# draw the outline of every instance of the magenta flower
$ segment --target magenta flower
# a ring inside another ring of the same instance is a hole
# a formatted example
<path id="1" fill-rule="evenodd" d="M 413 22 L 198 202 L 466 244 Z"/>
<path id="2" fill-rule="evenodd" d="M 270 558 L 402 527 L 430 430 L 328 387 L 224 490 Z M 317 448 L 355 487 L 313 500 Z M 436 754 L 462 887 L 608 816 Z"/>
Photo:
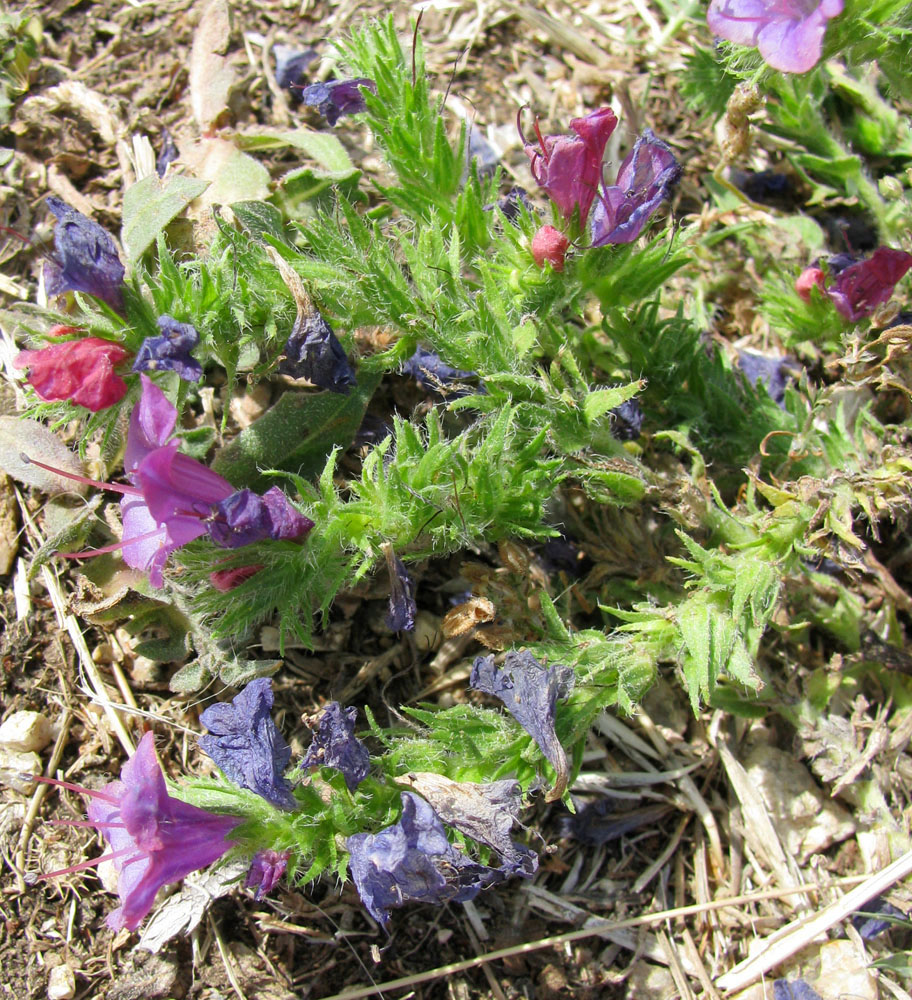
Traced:
<path id="1" fill-rule="evenodd" d="M 115 370 L 115 366 L 128 357 L 128 352 L 119 344 L 96 337 L 85 337 L 81 339 L 56 343 L 42 349 L 21 351 L 12 362 L 16 368 L 28 368 L 27 380 L 42 400 L 49 401 L 68 400 L 95 412 L 118 403 L 127 392 L 127 385 Z M 77 331 L 69 327 L 52 327 L 49 333 L 55 335 Z"/>
<path id="2" fill-rule="evenodd" d="M 609 244 L 626 244 L 636 239 L 649 219 L 681 176 L 681 168 L 669 146 L 657 138 L 649 128 L 636 141 L 633 148 L 621 165 L 615 185 L 603 185 L 590 219 L 592 246 L 599 247 Z"/>
<path id="3" fill-rule="evenodd" d="M 897 284 L 912 267 L 912 253 L 886 247 L 878 247 L 869 259 L 858 259 L 849 254 L 834 255 L 826 260 L 827 273 L 819 265 L 819 260 L 804 270 L 795 282 L 796 293 L 806 302 L 810 302 L 812 288 L 816 287 L 831 300 L 839 313 L 849 322 L 854 322 L 871 315 L 878 306 L 890 300 Z"/>
<path id="4" fill-rule="evenodd" d="M 789 73 L 803 73 L 809 71 L 821 58 L 823 42 L 828 20 L 842 13 L 845 0 L 712 0 L 707 15 L 708 26 L 715 35 L 734 43 L 757 48 L 770 68 Z"/>
<path id="5" fill-rule="evenodd" d="M 290 850 L 277 851 L 270 849 L 264 849 L 253 856 L 251 866 L 245 879 L 244 888 L 254 889 L 254 898 L 258 901 L 262 899 L 278 884 L 285 872 L 291 854 Z"/>
<path id="6" fill-rule="evenodd" d="M 576 135 L 542 135 L 536 122 L 537 145 L 528 143 L 520 130 L 535 181 L 546 191 L 565 219 L 570 219 L 578 205 L 580 225 L 584 226 L 600 183 L 605 147 L 617 124 L 617 119 L 610 107 L 603 107 L 581 118 L 572 119 L 569 123 Z"/>
<path id="7" fill-rule="evenodd" d="M 211 813 L 170 796 L 156 755 L 152 733 L 146 733 L 133 755 L 123 766 L 120 779 L 109 783 L 97 791 L 47 779 L 38 779 L 72 789 L 91 798 L 87 810 L 89 822 L 72 824 L 96 827 L 113 849 L 109 854 L 68 869 L 42 876 L 48 878 L 93 866 L 103 861 L 111 860 L 119 875 L 118 889 L 121 905 L 108 916 L 107 923 L 115 931 L 125 928 L 134 930 L 151 909 L 158 889 L 218 860 L 232 845 L 226 838 L 241 821 L 236 817 Z"/>

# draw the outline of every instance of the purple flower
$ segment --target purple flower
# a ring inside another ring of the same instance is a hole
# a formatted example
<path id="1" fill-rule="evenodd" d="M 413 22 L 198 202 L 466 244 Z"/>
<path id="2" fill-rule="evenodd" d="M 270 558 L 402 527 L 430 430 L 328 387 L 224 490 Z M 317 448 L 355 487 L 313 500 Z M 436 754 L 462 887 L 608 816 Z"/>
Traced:
<path id="1" fill-rule="evenodd" d="M 828 264 L 830 274 L 835 276 L 835 280 L 826 287 L 826 293 L 842 316 L 853 323 L 872 314 L 877 307 L 890 299 L 897 283 L 912 267 L 912 254 L 900 250 L 879 246 L 870 258 L 845 264 L 840 255 L 829 259 Z"/>
<path id="2" fill-rule="evenodd" d="M 424 391 L 441 397 L 456 398 L 460 395 L 466 395 L 469 391 L 457 384 L 466 379 L 477 379 L 477 373 L 458 369 L 443 362 L 437 354 L 419 346 L 413 355 L 402 364 L 402 373 L 412 377 Z"/>
<path id="3" fill-rule="evenodd" d="M 346 846 L 351 856 L 349 862 L 352 877 L 363 903 L 373 918 L 384 926 L 390 921 L 389 909 L 410 901 L 441 904 L 451 901 L 462 902 L 472 899 L 485 887 L 504 880 L 509 873 L 476 863 L 449 844 L 442 824 L 429 803 L 409 792 L 401 792 L 402 814 L 399 822 L 374 834 L 356 834 L 347 839 Z"/>
<path id="4" fill-rule="evenodd" d="M 342 116 L 364 112 L 366 108 L 366 101 L 361 91 L 362 87 L 376 94 L 376 86 L 373 80 L 363 78 L 348 80 L 337 80 L 326 83 L 318 82 L 305 87 L 302 94 L 302 103 L 315 108 L 327 121 L 333 127 Z"/>
<path id="5" fill-rule="evenodd" d="M 168 165 L 178 159 L 180 154 L 178 149 L 170 133 L 167 129 L 163 129 L 162 133 L 161 148 L 156 161 L 156 173 L 162 179 L 166 174 Z"/>
<path id="6" fill-rule="evenodd" d="M 640 435 L 644 418 L 642 407 L 638 399 L 632 398 L 625 401 L 610 411 L 612 419 L 611 428 L 611 435 L 620 441 L 629 441 L 636 440 Z"/>
<path id="7" fill-rule="evenodd" d="M 773 1000 L 821 1000 L 820 995 L 802 978 L 790 979 L 781 978 L 773 981 Z"/>
<path id="8" fill-rule="evenodd" d="M 390 544 L 386 543 L 383 548 L 390 579 L 389 609 L 385 619 L 386 626 L 393 632 L 414 631 L 417 608 L 413 583 L 400 559 L 394 553 Z"/>
<path id="9" fill-rule="evenodd" d="M 290 850 L 278 851 L 267 849 L 258 852 L 253 858 L 244 883 L 245 888 L 254 890 L 254 898 L 261 901 L 276 885 L 284 874 L 290 854 Z"/>
<path id="10" fill-rule="evenodd" d="M 909 916 L 883 897 L 879 896 L 865 904 L 860 912 L 853 917 L 852 924 L 864 941 L 868 941 L 898 924 L 907 928 L 909 924 Z"/>
<path id="11" fill-rule="evenodd" d="M 805 73 L 821 59 L 823 40 L 828 20 L 843 12 L 844 0 L 712 0 L 707 15 L 708 26 L 715 35 L 737 44 L 758 48 L 762 57 L 771 68 L 788 73 Z"/>
<path id="12" fill-rule="evenodd" d="M 42 780 L 70 788 L 92 798 L 87 808 L 89 823 L 100 831 L 112 848 L 111 853 L 71 869 L 42 876 L 46 878 L 111 860 L 119 875 L 118 890 L 121 906 L 108 915 L 107 923 L 115 931 L 125 928 L 134 930 L 150 910 L 159 889 L 219 859 L 233 845 L 225 839 L 241 821 L 236 817 L 211 813 L 168 796 L 166 784 L 155 752 L 153 733 L 145 733 L 132 757 L 123 766 L 120 779 L 109 783 L 100 790 L 87 789 L 48 779 Z"/>
<path id="13" fill-rule="evenodd" d="M 347 395 L 356 383 L 355 375 L 342 346 L 329 324 L 317 310 L 300 312 L 283 349 L 284 357 L 278 367 L 278 371 L 293 378 L 302 378 L 321 388 L 334 392 Z"/>
<path id="14" fill-rule="evenodd" d="M 353 791 L 369 773 L 370 761 L 368 750 L 354 735 L 357 710 L 353 707 L 342 709 L 338 702 L 328 703 L 319 718 L 318 729 L 300 766 L 304 770 L 325 765 L 341 771 L 349 790 Z"/>
<path id="15" fill-rule="evenodd" d="M 192 357 L 189 352 L 199 344 L 199 334 L 193 325 L 180 323 L 167 314 L 157 319 L 158 328 L 162 331 L 161 336 L 145 338 L 133 363 L 132 370 L 136 372 L 151 370 L 164 370 L 175 371 L 183 381 L 196 382 L 202 378 L 203 370 L 199 361 Z"/>
<path id="16" fill-rule="evenodd" d="M 275 72 L 276 82 L 280 88 L 288 90 L 296 103 L 302 103 L 301 90 L 306 77 L 305 70 L 319 55 L 314 49 L 298 50 L 290 46 L 275 44 L 272 50 L 276 61 Z"/>
<path id="17" fill-rule="evenodd" d="M 279 487 L 271 487 L 263 497 L 246 488 L 236 492 L 214 505 L 207 520 L 209 537 L 219 546 L 230 549 L 237 548 L 270 538 L 274 540 L 300 538 L 312 529 L 314 522 L 296 510 Z"/>
<path id="18" fill-rule="evenodd" d="M 210 732 L 199 739 L 200 748 L 213 759 L 223 773 L 238 786 L 253 791 L 278 808 L 293 810 L 298 805 L 283 774 L 289 763 L 291 751 L 269 714 L 274 701 L 269 678 L 259 678 L 250 682 L 230 703 L 216 703 L 200 714 L 200 720 Z"/>
<path id="19" fill-rule="evenodd" d="M 524 846 L 512 841 L 511 831 L 522 805 L 522 794 L 520 784 L 511 778 L 487 783 L 458 782 L 432 772 L 412 772 L 395 780 L 407 784 L 430 803 L 440 819 L 476 841 L 493 849 L 516 874 L 531 878 L 538 866 L 537 855 Z"/>
<path id="20" fill-rule="evenodd" d="M 123 285 L 125 270 L 119 259 L 114 241 L 104 229 L 56 197 L 50 196 L 45 200 L 48 207 L 58 220 L 54 234 L 56 254 L 45 266 L 44 277 L 48 295 L 55 296 L 70 291 L 78 291 L 92 295 L 105 302 L 118 313 L 123 313 Z"/>
<path id="21" fill-rule="evenodd" d="M 628 244 L 638 237 L 646 223 L 680 178 L 681 169 L 669 146 L 657 138 L 650 129 L 646 129 L 623 162 L 618 173 L 616 185 L 611 186 L 603 185 L 590 219 L 591 246 L 598 247 L 608 244 Z"/>
<path id="22" fill-rule="evenodd" d="M 580 225 L 584 227 L 601 179 L 605 146 L 617 124 L 617 119 L 610 107 L 603 107 L 581 118 L 572 119 L 569 123 L 576 135 L 556 135 L 542 136 L 537 123 L 535 127 L 538 145 L 527 143 L 520 130 L 526 153 L 530 160 L 532 174 L 538 184 L 545 190 L 565 219 L 570 219 L 578 206 Z"/>
<path id="23" fill-rule="evenodd" d="M 790 380 L 789 365 L 790 361 L 789 357 L 770 357 L 746 350 L 738 354 L 737 364 L 752 386 L 763 385 L 772 399 L 783 409 L 785 404 L 785 390 Z"/>
<path id="24" fill-rule="evenodd" d="M 474 662 L 470 678 L 470 687 L 500 699 L 508 711 L 533 738 L 556 772 L 556 783 L 546 797 L 546 801 L 555 801 L 563 795 L 569 779 L 569 766 L 564 749 L 558 740 L 555 730 L 555 713 L 557 700 L 568 696 L 574 685 L 575 679 L 572 667 L 556 664 L 546 670 L 528 651 L 507 653 L 502 667 L 495 666 L 494 656 L 478 657 Z"/>

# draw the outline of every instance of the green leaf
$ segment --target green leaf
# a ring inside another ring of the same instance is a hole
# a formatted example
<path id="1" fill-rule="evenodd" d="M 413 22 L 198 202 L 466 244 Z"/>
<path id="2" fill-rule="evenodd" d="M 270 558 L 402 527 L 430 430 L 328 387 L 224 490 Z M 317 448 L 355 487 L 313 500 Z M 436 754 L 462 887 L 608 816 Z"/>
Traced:
<path id="1" fill-rule="evenodd" d="M 219 672 L 219 679 L 228 686 L 235 687 L 240 687 L 255 679 L 274 675 L 282 665 L 283 660 L 247 660 L 237 659 L 222 666 Z"/>
<path id="2" fill-rule="evenodd" d="M 123 221 L 121 237 L 129 263 L 133 264 L 146 252 L 169 223 L 208 188 L 209 182 L 182 175 L 173 175 L 166 186 L 157 175 L 152 175 L 130 186 L 125 193 L 123 209 Z"/>
<path id="3" fill-rule="evenodd" d="M 362 421 L 367 406 L 382 376 L 378 373 L 368 373 L 362 370 L 358 372 L 358 385 L 348 396 L 326 391 L 318 394 L 286 392 L 270 410 L 246 429 L 217 455 L 212 468 L 235 485 L 261 489 L 269 485 L 270 480 L 261 474 L 260 469 L 280 469 L 292 471 L 306 478 L 315 477 L 323 470 L 327 457 L 336 446 L 347 447 Z"/>
<path id="4" fill-rule="evenodd" d="M 256 200 L 236 202 L 230 205 L 231 210 L 240 224 L 256 238 L 261 238 L 268 235 L 283 243 L 289 243 L 285 231 L 282 213 L 268 202 Z"/>
<path id="5" fill-rule="evenodd" d="M 169 689 L 176 693 L 188 693 L 197 691 L 206 686 L 213 678 L 213 672 L 207 665 L 200 660 L 195 660 L 180 668 L 171 678 L 169 682 Z"/>
<path id="6" fill-rule="evenodd" d="M 356 169 L 343 145 L 336 136 L 328 132 L 302 130 L 249 134 L 237 133 L 232 137 L 239 148 L 256 151 L 271 150 L 290 147 L 300 150 L 317 163 L 322 170 L 338 179 L 350 176 Z"/>
<path id="7" fill-rule="evenodd" d="M 606 413 L 642 391 L 646 384 L 642 381 L 629 383 L 628 385 L 596 390 L 587 394 L 583 402 L 583 409 L 586 420 L 590 425 Z"/>

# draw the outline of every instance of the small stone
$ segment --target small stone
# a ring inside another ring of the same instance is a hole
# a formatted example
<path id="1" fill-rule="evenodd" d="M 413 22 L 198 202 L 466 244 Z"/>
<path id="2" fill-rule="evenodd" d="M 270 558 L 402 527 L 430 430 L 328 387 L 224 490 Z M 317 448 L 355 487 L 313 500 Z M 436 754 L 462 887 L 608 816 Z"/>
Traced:
<path id="1" fill-rule="evenodd" d="M 71 968 L 64 963 L 51 969 L 49 975 L 47 992 L 48 1000 L 71 1000 L 75 996 L 76 988 L 75 976 Z"/>
<path id="2" fill-rule="evenodd" d="M 846 839 L 855 832 L 855 824 L 850 814 L 825 794 L 814 781 L 808 769 L 790 754 L 771 746 L 759 745 L 751 751 L 744 764 L 748 777 L 763 799 L 786 853 L 795 857 L 803 865 L 811 855 L 822 851 L 831 845 Z"/>
<path id="3" fill-rule="evenodd" d="M 0 747 L 10 750 L 24 752 L 40 752 L 54 739 L 53 726 L 43 714 L 33 711 L 20 711 L 12 714 L 0 726 Z"/>
<path id="4" fill-rule="evenodd" d="M 8 786 L 23 794 L 30 794 L 34 786 L 34 782 L 29 779 L 31 775 L 41 773 L 42 768 L 41 761 L 36 753 L 13 750 L 0 746 L 0 783 Z"/>
<path id="5" fill-rule="evenodd" d="M 867 960 L 855 943 L 849 940 L 835 940 L 822 945 L 820 949 L 820 973 L 815 982 L 811 984 L 824 1000 L 831 997 L 850 997 L 854 1000 L 878 1000 L 878 990 L 876 981 L 866 968 Z"/>

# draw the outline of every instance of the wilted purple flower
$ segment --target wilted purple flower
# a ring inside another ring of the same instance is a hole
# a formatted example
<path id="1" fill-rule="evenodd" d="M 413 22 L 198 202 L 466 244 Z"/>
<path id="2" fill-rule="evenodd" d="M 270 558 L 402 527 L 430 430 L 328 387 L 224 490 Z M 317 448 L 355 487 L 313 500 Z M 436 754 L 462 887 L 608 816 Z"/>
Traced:
<path id="1" fill-rule="evenodd" d="M 300 312 L 283 349 L 284 357 L 278 367 L 278 371 L 293 378 L 302 378 L 321 388 L 334 392 L 347 395 L 356 384 L 355 375 L 342 346 L 329 324 L 316 309 Z"/>
<path id="2" fill-rule="evenodd" d="M 525 877 L 531 877 L 539 867 L 537 855 L 524 846 L 512 841 L 511 831 L 522 806 L 522 793 L 520 784 L 511 778 L 487 783 L 458 782 L 433 772 L 413 772 L 395 779 L 411 787 L 430 803 L 440 819 L 476 841 L 489 847 L 498 853 L 512 871 Z"/>
<path id="3" fill-rule="evenodd" d="M 897 283 L 912 267 L 912 254 L 904 251 L 880 246 L 869 259 L 853 260 L 844 267 L 840 257 L 829 258 L 827 262 L 831 277 L 835 274 L 835 280 L 826 287 L 826 293 L 842 316 L 853 323 L 872 314 L 877 307 L 890 299 Z"/>
<path id="4" fill-rule="evenodd" d="M 123 286 L 125 271 L 112 238 L 103 228 L 56 197 L 48 196 L 45 203 L 58 220 L 54 234 L 56 255 L 44 265 L 45 290 L 52 296 L 71 291 L 85 292 L 102 300 L 118 313 L 123 311 Z"/>
<path id="5" fill-rule="evenodd" d="M 571 667 L 555 664 L 546 670 L 528 651 L 507 653 L 502 667 L 496 667 L 494 655 L 476 658 L 471 671 L 470 686 L 476 690 L 499 698 L 507 709 L 536 742 L 556 772 L 556 782 L 546 797 L 546 801 L 554 801 L 562 797 L 569 779 L 569 766 L 564 748 L 558 740 L 555 730 L 555 713 L 557 700 L 568 696 L 576 681 Z"/>
<path id="6" fill-rule="evenodd" d="M 144 735 L 135 752 L 122 767 L 120 779 L 109 783 L 97 791 L 47 779 L 38 779 L 68 788 L 90 797 L 87 813 L 90 824 L 99 830 L 112 848 L 111 853 L 75 867 L 43 876 L 48 878 L 96 865 L 110 859 L 119 875 L 117 891 L 122 905 L 108 915 L 107 924 L 114 930 L 134 930 L 150 910 L 159 889 L 217 860 L 233 845 L 225 839 L 240 822 L 237 817 L 214 814 L 169 796 L 164 778 L 155 752 L 153 734 L 149 732 Z"/>
<path id="7" fill-rule="evenodd" d="M 261 901 L 278 883 L 284 874 L 290 854 L 290 850 L 278 851 L 267 849 L 255 854 L 244 883 L 245 888 L 254 890 L 254 898 Z"/>
<path id="8" fill-rule="evenodd" d="M 852 924 L 863 940 L 868 941 L 897 925 L 907 928 L 910 922 L 908 915 L 881 896 L 863 905 L 862 910 L 853 917 Z"/>
<path id="9" fill-rule="evenodd" d="M 390 579 L 389 609 L 385 619 L 386 626 L 393 632 L 414 631 L 417 611 L 413 582 L 409 576 L 402 561 L 394 554 L 391 544 L 385 543 L 383 548 Z"/>
<path id="10" fill-rule="evenodd" d="M 353 735 L 358 711 L 353 707 L 343 709 L 337 701 L 326 705 L 319 719 L 317 731 L 300 766 L 303 770 L 321 766 L 332 767 L 342 772 L 349 790 L 353 791 L 369 773 L 370 759 L 368 749 Z"/>
<path id="11" fill-rule="evenodd" d="M 737 44 L 758 48 L 761 56 L 771 68 L 788 73 L 805 73 L 821 59 L 823 40 L 828 20 L 843 12 L 843 0 L 712 0 L 707 15 L 708 26 L 715 35 Z"/>
<path id="12" fill-rule="evenodd" d="M 626 244 L 636 239 L 649 219 L 681 176 L 681 169 L 669 146 L 657 138 L 649 128 L 636 141 L 633 148 L 621 165 L 615 186 L 603 185 L 590 218 L 590 230 L 592 246 L 599 247 L 609 244 Z"/>
<path id="13" fill-rule="evenodd" d="M 480 129 L 470 123 L 467 127 L 466 158 L 467 164 L 466 171 L 475 161 L 475 169 L 480 177 L 492 177 L 500 161 L 499 154 L 488 141 Z"/>
<path id="14" fill-rule="evenodd" d="M 502 197 L 495 202 L 484 206 L 483 210 L 492 211 L 496 208 L 505 216 L 508 221 L 515 224 L 520 216 L 520 205 L 524 206 L 528 212 L 533 213 L 534 208 L 525 189 L 519 186 L 514 186 Z"/>
<path id="15" fill-rule="evenodd" d="M 481 889 L 505 879 L 509 873 L 474 862 L 448 842 L 443 826 L 430 804 L 410 792 L 401 792 L 402 814 L 399 822 L 374 834 L 356 834 L 347 839 L 346 846 L 351 856 L 349 862 L 352 877 L 363 903 L 373 918 L 385 926 L 390 918 L 389 909 L 413 901 L 440 905 L 450 901 L 463 902 L 474 898 Z"/>
<path id="16" fill-rule="evenodd" d="M 662 802 L 617 813 L 615 800 L 600 799 L 581 806 L 577 803 L 577 812 L 560 817 L 559 828 L 561 835 L 572 837 L 587 845 L 600 846 L 618 839 L 640 829 L 653 829 L 674 807 Z"/>
<path id="17" fill-rule="evenodd" d="M 803 978 L 790 979 L 784 979 L 773 980 L 773 1000 L 823 1000 L 820 996 Z"/>
<path id="18" fill-rule="evenodd" d="M 293 100 L 299 104 L 302 100 L 301 92 L 306 76 L 305 71 L 312 61 L 318 57 L 318 53 L 314 49 L 298 50 L 293 47 L 275 43 L 272 50 L 276 61 L 275 72 L 276 81 L 279 87 L 289 91 Z"/>
<path id="19" fill-rule="evenodd" d="M 738 354 L 737 364 L 753 387 L 761 384 L 765 387 L 771 398 L 783 409 L 785 404 L 785 390 L 790 380 L 789 366 L 791 360 L 787 357 L 770 357 L 746 350 Z"/>
<path id="20" fill-rule="evenodd" d="M 629 441 L 636 440 L 640 435 L 644 418 L 642 407 L 638 399 L 634 397 L 625 401 L 610 411 L 612 417 L 611 430 L 612 436 L 621 441 Z"/>
<path id="21" fill-rule="evenodd" d="M 362 78 L 349 80 L 337 80 L 326 83 L 318 82 L 305 87 L 302 94 L 302 102 L 309 106 L 315 107 L 326 120 L 333 127 L 342 116 L 364 112 L 366 108 L 366 101 L 361 91 L 362 87 L 376 94 L 376 86 L 373 80 Z"/>
<path id="22" fill-rule="evenodd" d="M 170 133 L 167 129 L 163 129 L 162 134 L 162 143 L 160 151 L 156 161 L 156 173 L 162 179 L 166 174 L 168 165 L 179 158 L 179 151 Z"/>
<path id="23" fill-rule="evenodd" d="M 194 325 L 181 323 L 168 315 L 161 315 L 156 322 L 161 332 L 160 336 L 146 338 L 138 351 L 132 367 L 132 371 L 162 370 L 175 371 L 183 381 L 198 382 L 203 376 L 202 364 L 189 354 L 199 343 L 199 335 Z"/>
<path id="24" fill-rule="evenodd" d="M 580 226 L 584 227 L 601 179 L 605 146 L 617 124 L 617 118 L 611 108 L 603 107 L 581 118 L 572 119 L 569 123 L 576 135 L 542 135 L 536 122 L 535 129 L 538 140 L 538 146 L 526 142 L 521 130 L 520 135 L 531 164 L 531 171 L 537 183 L 544 188 L 565 219 L 569 220 L 578 206 Z"/>
<path id="25" fill-rule="evenodd" d="M 477 373 L 458 369 L 443 362 L 437 354 L 419 346 L 413 355 L 402 364 L 402 373 L 411 376 L 423 390 L 438 396 L 458 398 L 458 396 L 467 394 L 468 390 L 457 385 L 464 380 L 478 378 Z M 451 388 L 455 383 L 457 387 Z"/>
<path id="26" fill-rule="evenodd" d="M 278 808 L 293 810 L 298 805 L 283 774 L 289 763 L 291 751 L 269 714 L 274 700 L 269 678 L 259 678 L 250 682 L 231 702 L 212 705 L 200 714 L 200 720 L 210 732 L 199 739 L 200 748 L 213 759 L 222 772 L 239 787 L 251 790 Z"/>

